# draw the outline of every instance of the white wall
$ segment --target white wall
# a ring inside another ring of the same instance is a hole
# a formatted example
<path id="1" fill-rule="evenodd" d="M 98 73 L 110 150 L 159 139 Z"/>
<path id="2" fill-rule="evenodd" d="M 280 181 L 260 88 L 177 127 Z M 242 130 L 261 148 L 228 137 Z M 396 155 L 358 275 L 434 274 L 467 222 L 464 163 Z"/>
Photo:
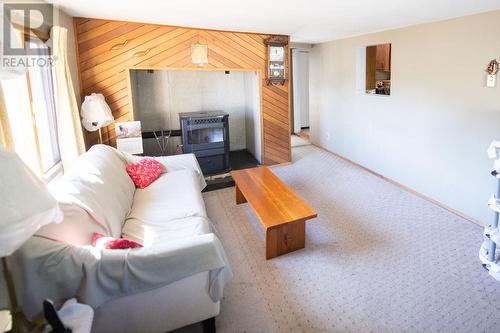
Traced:
<path id="1" fill-rule="evenodd" d="M 251 121 L 252 108 L 258 107 L 256 113 L 260 112 L 259 95 L 254 93 L 256 88 L 258 93 L 258 80 L 254 79 L 255 73 L 251 72 L 238 72 L 234 71 L 227 74 L 222 71 L 156 70 L 150 73 L 146 70 L 132 70 L 131 77 L 133 92 L 134 118 L 142 121 L 142 131 L 148 131 L 166 129 L 180 129 L 178 114 L 182 112 L 210 111 L 217 110 L 223 111 L 229 114 L 230 149 L 235 150 L 247 149 L 246 121 Z M 252 146 L 255 151 L 255 144 L 252 140 Z M 259 117 L 255 122 L 260 122 Z"/>
<path id="2" fill-rule="evenodd" d="M 311 52 L 310 67 L 310 96 L 311 138 L 313 142 L 333 151 L 484 223 L 489 223 L 492 215 L 485 203 L 494 189 L 494 178 L 489 174 L 492 163 L 487 157 L 485 151 L 491 140 L 500 139 L 500 87 L 485 88 L 485 69 L 489 61 L 500 56 L 500 44 L 496 36 L 500 36 L 500 10 L 489 13 L 373 34 L 315 45 Z M 392 42 L 392 83 L 391 96 L 376 96 L 359 93 L 356 88 L 356 67 L 357 49 L 361 46 Z"/>
<path id="3" fill-rule="evenodd" d="M 245 96 L 245 124 L 246 144 L 246 148 L 261 164 L 261 134 L 260 111 L 260 93 L 259 88 L 260 86 L 258 73 L 254 72 L 252 73 L 248 73 L 244 76 Z"/>
<path id="4" fill-rule="evenodd" d="M 292 67 L 293 73 L 293 101 L 294 123 L 294 133 L 300 132 L 302 127 L 309 127 L 309 50 L 293 49 L 292 61 L 293 63 Z"/>

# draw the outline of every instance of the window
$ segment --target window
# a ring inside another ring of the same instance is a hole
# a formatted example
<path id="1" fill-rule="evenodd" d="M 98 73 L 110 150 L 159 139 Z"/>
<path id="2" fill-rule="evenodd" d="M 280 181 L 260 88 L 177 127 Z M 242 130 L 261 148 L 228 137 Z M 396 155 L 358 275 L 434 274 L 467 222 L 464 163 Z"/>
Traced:
<path id="1" fill-rule="evenodd" d="M 28 74 L 29 78 L 29 84 L 31 95 L 31 103 L 35 126 L 37 134 L 41 168 L 43 173 L 46 173 L 60 161 L 59 147 L 57 135 L 57 128 L 54 95 L 54 90 L 52 78 L 52 69 L 49 67 L 40 67 L 36 66 L 29 68 Z M 26 42 L 31 44 L 40 43 L 40 42 L 30 41 Z"/>
<path id="2" fill-rule="evenodd" d="M 385 44 L 358 47 L 357 51 L 356 70 L 356 90 L 360 93 L 374 95 L 391 95 L 391 88 L 392 76 L 391 72 L 392 52 L 392 45 L 389 43 Z"/>
<path id="3" fill-rule="evenodd" d="M 390 95 L 391 81 L 391 44 L 380 44 L 366 47 L 366 78 L 365 85 L 366 93 L 371 94 Z"/>
<path id="4" fill-rule="evenodd" d="M 32 170 L 47 180 L 51 180 L 49 175 L 55 175 L 60 167 L 60 157 L 58 140 L 52 68 L 34 66 L 29 68 L 26 74 L 21 77 L 1 82 L 14 144 L 14 148 L 19 155 Z M 26 39 L 26 44 L 38 47 L 45 47 L 41 41 L 33 39 Z"/>

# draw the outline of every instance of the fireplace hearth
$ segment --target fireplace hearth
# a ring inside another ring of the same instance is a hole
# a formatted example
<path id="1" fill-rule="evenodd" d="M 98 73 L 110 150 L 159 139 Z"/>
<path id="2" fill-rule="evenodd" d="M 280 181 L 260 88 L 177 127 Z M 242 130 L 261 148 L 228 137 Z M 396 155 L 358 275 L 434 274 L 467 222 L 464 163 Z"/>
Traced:
<path id="1" fill-rule="evenodd" d="M 229 148 L 229 123 L 228 121 L 229 115 L 220 111 L 208 111 L 206 112 L 195 112 L 179 113 L 179 118 L 181 126 L 182 147 L 184 153 L 192 153 L 196 156 L 204 175 L 213 175 L 230 171 Z"/>

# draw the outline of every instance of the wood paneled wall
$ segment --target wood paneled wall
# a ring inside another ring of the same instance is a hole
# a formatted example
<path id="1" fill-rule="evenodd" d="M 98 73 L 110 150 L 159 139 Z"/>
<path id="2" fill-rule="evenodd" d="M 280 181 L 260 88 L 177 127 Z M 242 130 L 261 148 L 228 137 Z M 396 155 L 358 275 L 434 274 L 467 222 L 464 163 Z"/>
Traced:
<path id="1" fill-rule="evenodd" d="M 74 18 L 77 46 L 80 86 L 82 99 L 92 93 L 102 93 L 110 106 L 116 121 L 126 121 L 133 120 L 132 102 L 129 73 L 131 69 L 200 69 L 190 63 L 190 50 L 191 44 L 199 43 L 208 45 L 209 64 L 201 68 L 205 70 L 250 70 L 260 72 L 261 86 L 262 159 L 265 164 L 285 163 L 291 160 L 290 139 L 290 109 L 289 84 L 268 86 L 265 81 L 265 73 L 267 52 L 264 40 L 271 35 L 208 30 L 107 20 Z M 103 129 L 103 142 L 115 145 L 114 126 Z M 85 133 L 88 148 L 98 142 L 98 132 Z"/>

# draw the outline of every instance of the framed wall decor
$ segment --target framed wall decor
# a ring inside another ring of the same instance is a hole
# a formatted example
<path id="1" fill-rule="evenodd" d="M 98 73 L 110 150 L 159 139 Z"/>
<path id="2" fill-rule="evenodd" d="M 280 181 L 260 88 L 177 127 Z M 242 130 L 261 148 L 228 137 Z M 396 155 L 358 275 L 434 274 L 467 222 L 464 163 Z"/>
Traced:
<path id="1" fill-rule="evenodd" d="M 141 121 L 128 121 L 124 122 L 115 122 L 116 145 L 118 150 L 130 153 L 131 154 L 143 154 L 143 145 L 141 125 Z"/>
<path id="2" fill-rule="evenodd" d="M 273 84 L 284 84 L 287 79 L 286 67 L 288 38 L 283 36 L 273 36 L 264 41 L 267 46 L 267 76 L 266 81 L 268 85 Z"/>

